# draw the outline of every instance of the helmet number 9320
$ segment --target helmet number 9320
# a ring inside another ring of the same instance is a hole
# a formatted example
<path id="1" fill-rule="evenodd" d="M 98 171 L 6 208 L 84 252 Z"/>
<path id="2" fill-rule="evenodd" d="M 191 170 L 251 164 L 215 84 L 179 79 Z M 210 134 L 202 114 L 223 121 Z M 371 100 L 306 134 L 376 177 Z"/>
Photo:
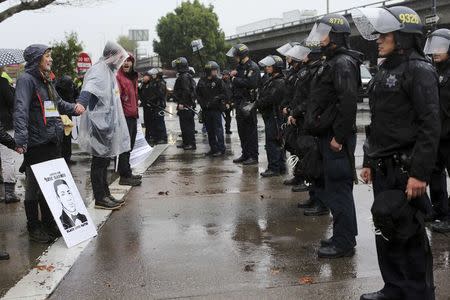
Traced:
<path id="1" fill-rule="evenodd" d="M 399 18 L 402 22 L 402 23 L 413 24 L 418 24 L 420 23 L 419 18 L 417 15 L 413 14 L 401 14 L 400 13 Z"/>
<path id="2" fill-rule="evenodd" d="M 344 25 L 344 20 L 340 18 L 330 18 L 329 21 L 330 24 L 337 25 Z"/>

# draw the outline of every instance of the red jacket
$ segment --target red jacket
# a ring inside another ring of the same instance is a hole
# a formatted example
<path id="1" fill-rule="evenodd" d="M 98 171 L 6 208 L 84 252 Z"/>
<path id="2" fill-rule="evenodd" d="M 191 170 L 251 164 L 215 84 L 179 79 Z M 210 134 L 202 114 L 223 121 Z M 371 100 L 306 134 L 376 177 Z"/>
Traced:
<path id="1" fill-rule="evenodd" d="M 138 107 L 138 76 L 137 72 L 135 72 L 133 66 L 132 69 L 129 73 L 125 73 L 121 68 L 118 72 L 116 76 L 120 91 L 120 96 L 122 104 L 125 117 L 130 118 L 139 118 Z M 132 60 L 134 66 L 134 59 L 131 55 Z"/>

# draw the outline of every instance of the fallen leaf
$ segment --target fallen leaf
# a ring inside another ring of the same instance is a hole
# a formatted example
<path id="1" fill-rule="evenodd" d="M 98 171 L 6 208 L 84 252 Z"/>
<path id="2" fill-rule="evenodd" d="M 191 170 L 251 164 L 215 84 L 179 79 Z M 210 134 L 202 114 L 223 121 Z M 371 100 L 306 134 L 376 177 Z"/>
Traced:
<path id="1" fill-rule="evenodd" d="M 165 195 L 169 195 L 169 191 L 167 191 L 166 190 Z"/>
<path id="2" fill-rule="evenodd" d="M 264 195 L 260 195 L 260 198 L 263 199 L 264 199 Z"/>
<path id="3" fill-rule="evenodd" d="M 299 283 L 302 284 L 313 284 L 314 282 L 312 277 L 306 276 L 304 277 L 300 277 L 299 279 Z"/>
<path id="4" fill-rule="evenodd" d="M 254 271 L 254 266 L 256 265 L 252 264 L 248 264 L 244 267 L 244 271 L 246 272 L 250 272 Z"/>

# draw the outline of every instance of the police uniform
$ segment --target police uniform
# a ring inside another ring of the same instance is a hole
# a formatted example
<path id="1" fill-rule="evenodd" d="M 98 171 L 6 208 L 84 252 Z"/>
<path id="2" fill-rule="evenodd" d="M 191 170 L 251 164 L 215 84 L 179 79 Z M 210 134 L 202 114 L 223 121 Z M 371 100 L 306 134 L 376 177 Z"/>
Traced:
<path id="1" fill-rule="evenodd" d="M 226 99 L 226 92 L 224 83 L 219 77 L 212 78 L 202 77 L 197 84 L 197 93 L 198 101 L 204 114 L 204 120 L 208 136 L 208 139 L 211 150 L 209 154 L 216 156 L 225 154 L 224 133 L 222 122 L 223 101 Z"/>
<path id="2" fill-rule="evenodd" d="M 242 112 L 242 108 L 248 104 L 256 100 L 258 85 L 260 81 L 260 73 L 259 68 L 255 62 L 249 59 L 244 63 L 239 63 L 236 69 L 237 75 L 232 79 L 233 89 L 233 99 L 236 110 L 236 118 L 238 130 L 242 151 L 242 158 L 258 160 L 258 143 L 257 120 L 257 115 L 256 110 L 252 110 L 249 115 Z"/>

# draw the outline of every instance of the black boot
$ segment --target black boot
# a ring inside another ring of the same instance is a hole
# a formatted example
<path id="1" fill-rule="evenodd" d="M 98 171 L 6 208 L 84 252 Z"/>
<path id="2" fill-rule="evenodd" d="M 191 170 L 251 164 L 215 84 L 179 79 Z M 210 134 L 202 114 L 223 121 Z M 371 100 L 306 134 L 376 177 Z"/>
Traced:
<path id="1" fill-rule="evenodd" d="M 298 208 L 304 208 L 304 209 L 308 208 L 312 208 L 314 206 L 314 202 L 310 197 L 308 200 L 302 203 L 298 203 Z"/>
<path id="2" fill-rule="evenodd" d="M 15 183 L 4 183 L 5 195 L 5 204 L 14 203 L 20 202 L 20 198 L 15 194 Z"/>
<path id="3" fill-rule="evenodd" d="M 61 237 L 62 235 L 59 229 L 54 221 L 50 222 L 46 224 L 43 224 L 44 228 L 49 236 L 51 238 L 54 240 L 57 238 Z"/>
<path id="4" fill-rule="evenodd" d="M 293 186 L 298 184 L 299 182 L 298 178 L 294 176 L 295 177 L 293 177 L 290 179 L 284 180 L 283 183 L 284 185 Z"/>
<path id="5" fill-rule="evenodd" d="M 436 222 L 431 225 L 432 230 L 439 233 L 449 233 L 450 231 L 450 221 L 448 220 L 447 220 L 440 222 Z"/>
<path id="6" fill-rule="evenodd" d="M 0 251 L 0 260 L 9 260 L 10 258 L 9 254 L 5 251 Z"/>
<path id="7" fill-rule="evenodd" d="M 397 298 L 393 298 L 389 297 L 382 292 L 383 291 L 377 291 L 379 292 L 368 293 L 361 295 L 360 300 L 394 300 Z"/>
<path id="8" fill-rule="evenodd" d="M 242 164 L 247 166 L 250 165 L 254 165 L 258 164 L 258 160 L 254 158 L 248 158 L 248 159 L 242 162 Z"/>
<path id="9" fill-rule="evenodd" d="M 112 210 L 116 210 L 120 209 L 121 205 L 117 204 L 119 203 L 114 202 L 108 197 L 104 197 L 102 200 L 98 201 L 96 199 L 95 204 L 95 208 L 99 209 Z"/>
<path id="10" fill-rule="evenodd" d="M 304 211 L 304 215 L 307 216 L 319 216 L 328 215 L 330 211 L 329 210 L 328 208 L 318 203 L 316 205 L 310 208 L 305 209 Z"/>
<path id="11" fill-rule="evenodd" d="M 137 175 L 133 174 L 132 173 L 131 178 L 139 180 L 142 180 L 142 175 Z"/>
<path id="12" fill-rule="evenodd" d="M 308 186 L 303 182 L 299 183 L 298 185 L 294 185 L 292 188 L 292 192 L 305 192 L 309 190 L 309 186 Z"/>
<path id="13" fill-rule="evenodd" d="M 241 157 L 240 155 L 240 157 L 233 160 L 233 163 L 242 163 L 248 159 L 246 157 L 242 155 Z"/>
<path id="14" fill-rule="evenodd" d="M 47 232 L 41 222 L 34 222 L 36 223 L 28 224 L 27 226 L 29 237 L 30 240 L 35 242 L 44 244 L 48 244 L 54 241 L 54 240 Z"/>
<path id="15" fill-rule="evenodd" d="M 265 170 L 267 171 L 261 173 L 260 175 L 263 177 L 273 177 L 280 176 L 280 173 L 278 172 L 276 172 L 272 170 L 267 169 L 269 170 Z"/>
<path id="16" fill-rule="evenodd" d="M 136 179 L 131 177 L 120 177 L 119 184 L 119 185 L 132 186 L 140 186 L 142 182 L 141 181 L 140 179 Z"/>
<path id="17" fill-rule="evenodd" d="M 355 254 L 355 250 L 354 248 L 346 249 L 341 249 L 337 247 L 334 245 L 330 245 L 328 246 L 322 246 L 318 251 L 318 257 L 321 258 L 327 258 L 331 259 L 338 258 L 347 257 L 351 257 Z"/>
<path id="18" fill-rule="evenodd" d="M 125 201 L 123 197 L 121 200 L 117 199 L 111 195 L 106 196 L 113 202 L 121 206 L 125 204 Z"/>

